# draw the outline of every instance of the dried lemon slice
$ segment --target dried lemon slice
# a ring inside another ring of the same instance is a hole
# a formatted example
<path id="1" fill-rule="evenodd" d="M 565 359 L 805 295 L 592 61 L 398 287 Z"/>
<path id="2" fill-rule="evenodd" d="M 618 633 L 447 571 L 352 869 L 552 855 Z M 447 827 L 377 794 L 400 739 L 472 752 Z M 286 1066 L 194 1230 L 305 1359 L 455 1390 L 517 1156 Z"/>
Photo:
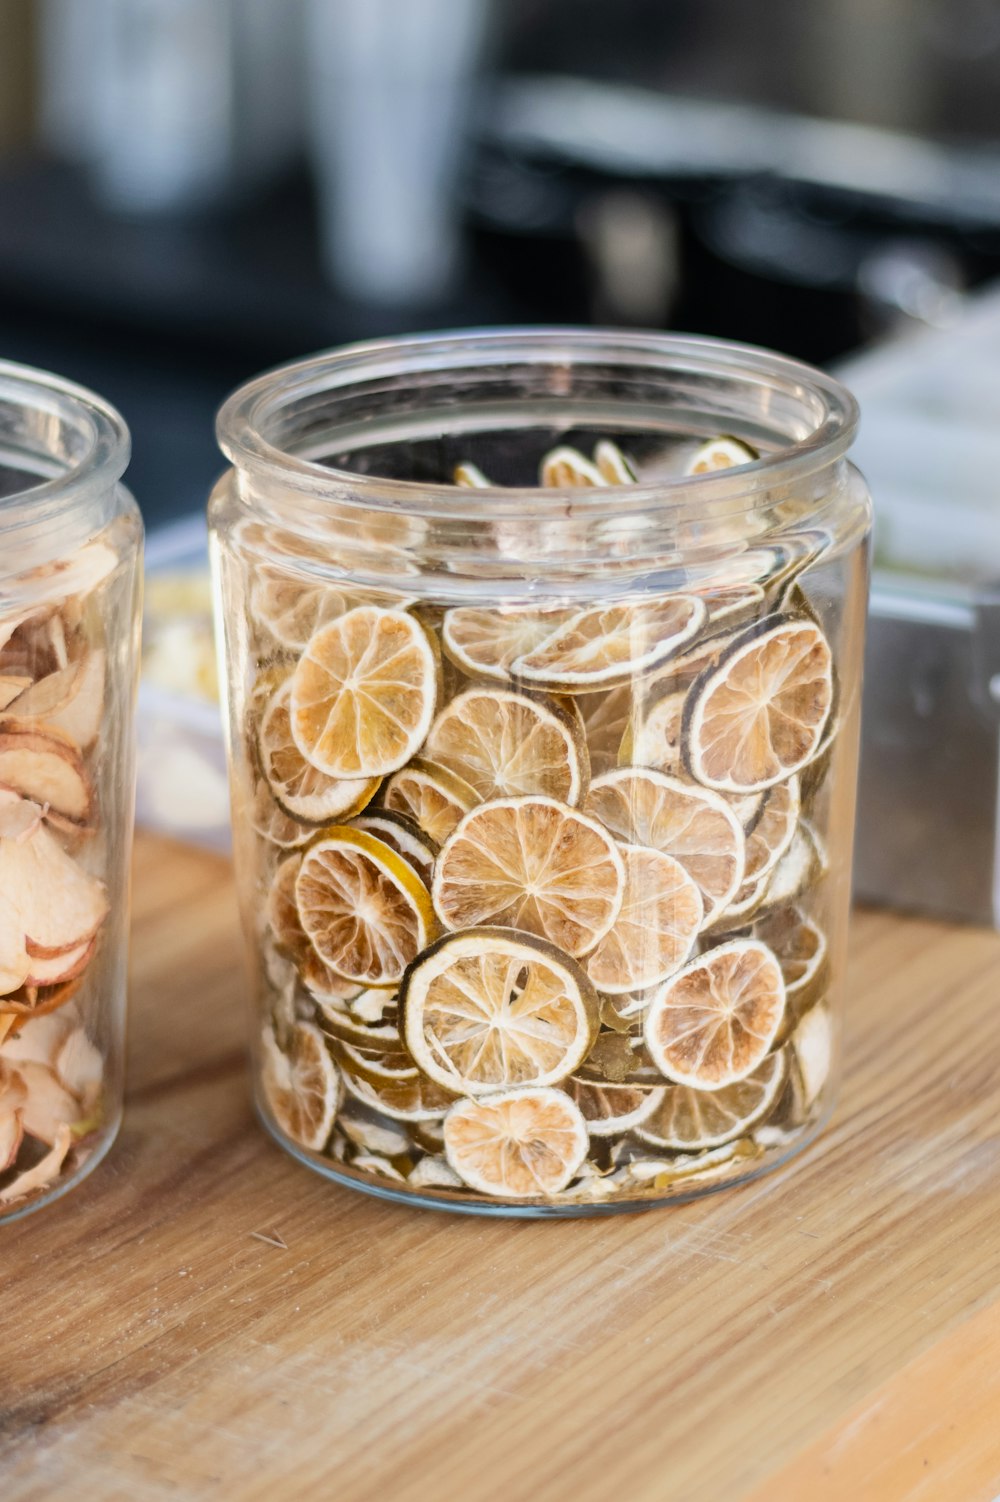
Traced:
<path id="1" fill-rule="evenodd" d="M 735 939 L 706 952 L 665 982 L 650 1004 L 644 1022 L 644 1039 L 654 1063 L 669 1080 L 704 1090 L 718 1090 L 748 1076 L 759 1066 L 776 1038 L 785 1010 L 785 985 L 778 959 L 763 943 L 754 939 Z"/>
<path id="2" fill-rule="evenodd" d="M 425 885 L 429 886 L 437 850 L 436 844 L 427 837 L 414 819 L 400 812 L 383 808 L 367 811 L 353 820 L 353 826 L 373 835 L 401 855 L 414 869 Z"/>
<path id="3" fill-rule="evenodd" d="M 650 600 L 612 603 L 575 612 L 546 638 L 511 662 L 512 672 L 532 685 L 574 692 L 602 689 L 660 668 L 701 628 L 707 611 L 703 602 L 694 595 L 674 594 Z"/>
<path id="4" fill-rule="evenodd" d="M 661 1102 L 668 1087 L 617 1084 L 574 1077 L 565 1083 L 564 1088 L 580 1109 L 591 1136 L 611 1136 L 626 1132 L 638 1126 L 653 1114 Z"/>
<path id="5" fill-rule="evenodd" d="M 277 802 L 293 817 L 313 823 L 325 822 L 351 818 L 367 805 L 380 786 L 380 778 L 346 779 L 330 777 L 305 758 L 292 737 L 290 707 L 291 682 L 286 680 L 272 697 L 263 715 L 258 735 L 258 751 L 261 768 Z"/>
<path id="6" fill-rule="evenodd" d="M 801 804 L 799 779 L 794 776 L 786 782 L 770 788 L 764 795 L 762 806 L 755 818 L 746 842 L 746 863 L 744 879 L 748 881 L 758 879 L 773 870 L 792 842 L 797 826 Z"/>
<path id="7" fill-rule="evenodd" d="M 291 729 L 296 745 L 309 762 L 331 777 L 364 778 L 384 775 L 400 767 L 421 747 L 432 722 L 437 694 L 438 666 L 430 638 L 416 618 L 401 611 L 363 605 L 343 615 L 311 637 L 291 678 Z"/>
<path id="8" fill-rule="evenodd" d="M 321 959 L 337 974 L 367 986 L 391 987 L 399 982 L 407 965 L 427 943 L 433 928 L 433 915 L 428 892 L 409 864 L 383 842 L 360 830 L 335 825 L 306 850 L 294 885 L 300 924 Z"/>
<path id="9" fill-rule="evenodd" d="M 519 929 L 547 938 L 571 957 L 586 953 L 609 931 L 620 911 L 624 885 L 624 862 L 613 840 L 595 819 L 550 798 L 500 799 L 474 809 L 464 818 L 439 854 L 432 891 L 436 909 L 447 926 L 456 929 L 489 923 Z"/>
<path id="10" fill-rule="evenodd" d="M 409 765 L 397 772 L 386 784 L 383 799 L 386 809 L 412 818 L 422 832 L 437 845 L 442 844 L 455 829 L 461 820 L 478 802 L 477 794 L 464 780 L 446 768 L 420 758 L 414 758 Z"/>
<path id="11" fill-rule="evenodd" d="M 735 638 L 713 668 L 709 669 L 692 689 L 684 715 L 683 751 L 690 773 L 704 785 L 739 793 L 761 789 L 783 781 L 811 760 L 823 738 L 833 699 L 832 661 L 829 645 L 819 629 L 812 621 L 771 616 Z"/>
<path id="12" fill-rule="evenodd" d="M 687 463 L 684 473 L 689 476 L 705 474 L 745 465 L 756 461 L 759 457 L 758 452 L 750 446 L 726 434 L 703 443 Z"/>
<path id="13" fill-rule="evenodd" d="M 573 617 L 574 611 L 559 607 L 532 609 L 517 607 L 480 608 L 463 606 L 447 610 L 442 626 L 442 643 L 447 656 L 467 673 L 504 681 L 512 676 L 512 663 L 551 636 L 558 627 Z"/>
<path id="14" fill-rule="evenodd" d="M 551 1085 L 564 1079 L 580 1065 L 593 1044 L 599 1024 L 597 995 L 578 966 L 545 941 L 499 928 L 482 928 L 445 936 L 417 959 L 407 972 L 400 995 L 403 1034 L 409 1052 L 426 1075 L 455 1094 L 478 1095 L 521 1085 Z"/>
<path id="15" fill-rule="evenodd" d="M 279 646 L 293 652 L 299 653 L 315 633 L 357 604 L 357 599 L 343 591 L 299 579 L 265 565 L 258 572 L 251 589 L 250 612 L 253 619 L 261 623 Z"/>
<path id="16" fill-rule="evenodd" d="M 310 1150 L 319 1151 L 326 1145 L 332 1130 L 341 1091 L 338 1071 L 326 1048 L 320 1030 L 311 1023 L 299 1022 L 291 1029 L 286 1050 L 279 1047 L 272 1029 L 268 1026 L 263 1029 L 261 1081 L 266 1103 L 279 1128 L 296 1143 Z"/>
<path id="17" fill-rule="evenodd" d="M 678 969 L 689 956 L 703 919 L 703 904 L 699 888 L 680 862 L 659 850 L 636 845 L 624 845 L 622 852 L 625 863 L 625 883 L 621 910 L 612 927 L 585 961 L 588 975 L 599 990 L 613 995 L 653 987 Z"/>
<path id="18" fill-rule="evenodd" d="M 580 721 L 554 702 L 492 686 L 471 688 L 457 695 L 440 713 L 431 728 L 426 745 L 427 756 L 461 777 L 481 800 L 541 793 L 568 803 L 578 802 L 589 771 Z"/>
<path id="19" fill-rule="evenodd" d="M 665 1086 L 659 1103 L 638 1126 L 638 1136 L 652 1146 L 678 1151 L 695 1151 L 724 1144 L 737 1138 L 768 1115 L 777 1101 L 788 1074 L 785 1050 L 770 1055 L 746 1078 L 717 1090 L 695 1089 L 686 1085 Z"/>
<path id="20" fill-rule="evenodd" d="M 736 816 L 723 798 L 711 791 L 684 783 L 653 770 L 621 767 L 594 781 L 585 801 L 584 811 L 594 816 L 614 835 L 629 844 L 643 845 L 670 855 L 683 866 L 699 888 L 704 905 L 703 926 L 711 925 L 736 895 L 744 876 L 744 836 Z"/>
<path id="21" fill-rule="evenodd" d="M 589 1140 L 586 1123 L 577 1105 L 562 1091 L 549 1088 L 523 1088 L 485 1098 L 460 1101 L 450 1109 L 443 1124 L 446 1161 L 468 1187 L 485 1194 L 505 1199 L 548 1198 L 569 1185 L 586 1158 Z"/>

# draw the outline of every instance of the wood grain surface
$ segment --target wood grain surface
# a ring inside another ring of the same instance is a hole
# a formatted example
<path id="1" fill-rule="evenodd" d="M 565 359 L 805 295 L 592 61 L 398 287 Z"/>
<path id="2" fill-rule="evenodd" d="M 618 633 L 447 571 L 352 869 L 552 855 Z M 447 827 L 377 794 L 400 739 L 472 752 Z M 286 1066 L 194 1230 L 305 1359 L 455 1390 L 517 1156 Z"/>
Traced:
<path id="1" fill-rule="evenodd" d="M 74 1195 L 0 1232 L 0 1497 L 5 1502 L 140 1502 L 158 1498 L 269 1502 L 311 1497 L 353 1502 L 823 1502 L 988 1502 L 1000 1488 L 1000 937 L 981 931 L 863 912 L 853 925 L 846 1078 L 834 1122 L 808 1154 L 767 1179 L 700 1202 L 630 1217 L 568 1222 L 493 1222 L 392 1206 L 326 1183 L 282 1155 L 253 1123 L 244 1068 L 239 944 L 231 880 L 225 862 L 144 836 L 137 847 L 129 1110 L 118 1148 Z"/>

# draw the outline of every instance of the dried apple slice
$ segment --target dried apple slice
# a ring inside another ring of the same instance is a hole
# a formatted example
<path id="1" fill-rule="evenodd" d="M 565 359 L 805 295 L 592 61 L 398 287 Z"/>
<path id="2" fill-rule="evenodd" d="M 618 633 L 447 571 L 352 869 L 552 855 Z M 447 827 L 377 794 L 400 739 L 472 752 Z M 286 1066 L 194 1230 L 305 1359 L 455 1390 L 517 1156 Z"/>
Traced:
<path id="1" fill-rule="evenodd" d="M 9 727 L 21 730 L 57 731 L 81 751 L 88 749 L 96 739 L 101 725 L 104 703 L 105 671 L 105 654 L 102 649 L 89 652 L 79 660 L 41 679 L 22 693 L 13 706 L 9 719 Z"/>
<path id="2" fill-rule="evenodd" d="M 92 801 L 91 788 L 78 752 L 72 744 L 60 736 L 33 731 L 9 731 L 0 734 L 0 785 L 80 823 L 88 818 Z"/>
<path id="3" fill-rule="evenodd" d="M 63 984 L 82 974 L 88 966 L 96 948 L 97 939 L 91 938 L 54 956 L 30 956 L 31 969 L 23 984 L 32 987 L 49 987 Z"/>
<path id="4" fill-rule="evenodd" d="M 103 883 L 86 872 L 67 855 L 36 815 L 35 822 L 24 827 L 25 811 L 5 806 L 0 809 L 0 888 L 21 918 L 23 935 L 38 949 L 53 952 L 79 944 L 94 935 L 108 913 L 108 900 Z M 10 833 L 21 823 L 20 834 Z"/>
<path id="5" fill-rule="evenodd" d="M 58 1176 L 73 1143 L 72 1129 L 65 1125 L 58 1129 L 55 1141 L 49 1153 L 37 1164 L 16 1177 L 11 1183 L 0 1189 L 0 1203 L 12 1203 L 49 1186 Z"/>
<path id="6" fill-rule="evenodd" d="M 24 928 L 21 913 L 5 890 L 0 889 L 0 997 L 17 991 L 23 986 L 31 968 L 31 960 L 24 943 Z"/>
<path id="7" fill-rule="evenodd" d="M 0 710 L 6 709 L 13 702 L 27 689 L 31 687 L 32 679 L 27 675 L 5 674 L 0 677 Z"/>
<path id="8" fill-rule="evenodd" d="M 4 1172 L 14 1165 L 23 1137 L 23 1107 L 27 1097 L 27 1089 L 21 1074 L 0 1058 L 0 1172 Z"/>
<path id="9" fill-rule="evenodd" d="M 24 1128 L 27 1133 L 50 1147 L 54 1146 L 61 1127 L 73 1128 L 81 1114 L 79 1101 L 57 1077 L 53 1070 L 44 1065 L 25 1061 L 17 1066 L 28 1092 L 22 1111 Z"/>

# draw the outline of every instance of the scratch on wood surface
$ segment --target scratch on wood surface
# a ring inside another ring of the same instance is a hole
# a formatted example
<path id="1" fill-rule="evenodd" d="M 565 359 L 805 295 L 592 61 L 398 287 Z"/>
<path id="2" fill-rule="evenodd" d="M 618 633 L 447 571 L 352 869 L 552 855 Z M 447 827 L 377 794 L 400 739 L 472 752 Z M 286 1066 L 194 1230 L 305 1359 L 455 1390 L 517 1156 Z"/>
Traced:
<path id="1" fill-rule="evenodd" d="M 288 1250 L 287 1244 L 281 1236 L 276 1232 L 272 1231 L 269 1233 L 254 1231 L 249 1233 L 250 1237 L 281 1250 Z"/>

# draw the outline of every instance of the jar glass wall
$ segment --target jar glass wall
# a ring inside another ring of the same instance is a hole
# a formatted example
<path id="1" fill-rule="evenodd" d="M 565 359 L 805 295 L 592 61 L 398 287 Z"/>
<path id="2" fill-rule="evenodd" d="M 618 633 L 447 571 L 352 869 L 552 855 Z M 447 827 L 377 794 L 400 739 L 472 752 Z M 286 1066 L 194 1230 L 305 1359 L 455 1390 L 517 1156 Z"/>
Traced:
<path id="1" fill-rule="evenodd" d="M 252 978 L 254 1075 L 260 1115 L 283 1146 L 329 1176 L 390 1197 L 484 1212 L 578 1215 L 648 1205 L 739 1182 L 784 1159 L 816 1131 L 833 1104 L 843 983 L 870 514 L 865 486 L 845 458 L 857 420 L 851 396 L 819 372 L 765 353 L 710 341 L 587 331 L 529 330 L 415 339 L 348 349 L 270 373 L 236 392 L 220 413 L 219 440 L 231 463 L 209 506 L 225 662 L 237 870 Z"/>
<path id="2" fill-rule="evenodd" d="M 42 372 L 0 363 L 0 765 L 0 1220 L 36 1208 L 73 1186 L 99 1161 L 115 1138 L 122 1104 L 130 854 L 134 797 L 132 733 L 138 653 L 142 527 L 136 504 L 119 482 L 129 455 L 128 433 L 118 414 L 91 393 Z"/>

